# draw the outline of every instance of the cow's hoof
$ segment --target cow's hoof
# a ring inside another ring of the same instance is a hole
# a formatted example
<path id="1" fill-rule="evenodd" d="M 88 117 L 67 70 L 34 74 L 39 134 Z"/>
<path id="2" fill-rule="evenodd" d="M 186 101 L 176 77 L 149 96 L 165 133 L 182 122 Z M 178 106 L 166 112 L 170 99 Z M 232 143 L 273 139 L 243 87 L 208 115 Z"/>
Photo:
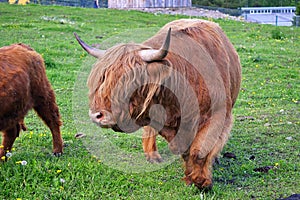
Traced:
<path id="1" fill-rule="evenodd" d="M 207 179 L 199 178 L 195 181 L 194 182 L 190 176 L 186 176 L 181 180 L 185 181 L 185 182 L 187 186 L 191 186 L 193 184 L 200 190 L 206 192 L 206 191 L 210 191 L 212 189 L 213 185 L 211 181 L 212 180 Z"/>
<path id="2" fill-rule="evenodd" d="M 188 176 L 186 176 L 182 178 L 183 182 L 184 180 L 187 186 L 191 186 L 193 183 L 190 177 Z"/>
<path id="3" fill-rule="evenodd" d="M 155 151 L 153 152 L 145 153 L 146 160 L 151 163 L 159 163 L 163 162 L 163 160 L 160 155 L 157 151 Z"/>
<path id="4" fill-rule="evenodd" d="M 57 157 L 61 157 L 62 155 L 62 153 L 60 152 L 55 152 L 54 151 L 53 156 Z"/>
<path id="5" fill-rule="evenodd" d="M 159 163 L 163 162 L 163 159 L 161 158 L 151 158 L 146 160 L 149 162 L 152 163 Z"/>
<path id="6" fill-rule="evenodd" d="M 211 191 L 213 187 L 213 184 L 210 184 L 210 185 L 198 187 L 196 184 L 196 186 L 200 191 L 207 192 Z"/>
<path id="7" fill-rule="evenodd" d="M 210 191 L 212 189 L 213 185 L 212 181 L 209 179 L 201 178 L 197 178 L 194 182 L 193 180 L 194 185 L 200 190 L 205 191 Z"/>

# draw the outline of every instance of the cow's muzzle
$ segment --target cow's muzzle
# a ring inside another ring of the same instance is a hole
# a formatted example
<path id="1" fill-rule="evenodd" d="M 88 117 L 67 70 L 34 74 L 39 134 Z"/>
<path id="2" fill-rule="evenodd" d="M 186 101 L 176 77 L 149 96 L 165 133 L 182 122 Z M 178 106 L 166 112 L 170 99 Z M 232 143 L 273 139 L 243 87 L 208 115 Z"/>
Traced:
<path id="1" fill-rule="evenodd" d="M 113 117 L 112 113 L 109 112 L 105 110 L 98 111 L 94 112 L 91 110 L 89 110 L 89 115 L 92 121 L 96 124 L 102 128 L 110 128 L 117 132 L 122 132 L 131 133 L 138 130 L 141 126 L 136 124 L 135 121 L 129 120 L 125 120 L 117 122 L 117 120 Z"/>
<path id="2" fill-rule="evenodd" d="M 116 123 L 116 122 L 113 117 L 111 113 L 105 110 L 97 111 L 99 112 L 94 112 L 90 110 L 89 111 L 89 115 L 92 121 L 98 125 L 103 128 L 112 128 Z"/>

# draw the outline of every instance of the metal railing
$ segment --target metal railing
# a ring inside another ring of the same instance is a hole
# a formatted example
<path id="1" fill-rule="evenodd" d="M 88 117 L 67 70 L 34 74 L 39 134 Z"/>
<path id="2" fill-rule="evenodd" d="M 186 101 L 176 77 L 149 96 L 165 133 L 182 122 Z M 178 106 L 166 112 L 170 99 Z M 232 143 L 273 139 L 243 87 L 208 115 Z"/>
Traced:
<path id="1" fill-rule="evenodd" d="M 297 27 L 300 27 L 300 16 L 294 16 L 293 21 L 293 25 Z"/>

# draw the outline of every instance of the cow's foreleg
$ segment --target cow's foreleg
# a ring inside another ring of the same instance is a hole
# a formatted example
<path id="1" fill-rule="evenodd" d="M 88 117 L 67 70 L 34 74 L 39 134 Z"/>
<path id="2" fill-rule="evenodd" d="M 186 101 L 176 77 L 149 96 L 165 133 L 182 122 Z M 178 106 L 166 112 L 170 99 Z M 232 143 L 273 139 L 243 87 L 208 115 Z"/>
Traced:
<path id="1" fill-rule="evenodd" d="M 148 161 L 152 163 L 159 163 L 163 161 L 158 151 L 156 143 L 156 135 L 158 134 L 156 130 L 149 126 L 145 126 L 143 129 L 142 141 L 144 153 L 147 160 Z"/>
<path id="2" fill-rule="evenodd" d="M 3 131 L 2 136 L 2 144 L 0 150 L 0 158 L 1 158 L 6 155 L 7 152 L 10 151 L 11 151 L 13 144 L 15 140 L 19 135 L 20 129 L 21 128 L 19 124 L 19 123 L 12 128 L 6 129 L 8 130 Z M 2 159 L 1 160 L 2 162 Z"/>
<path id="3" fill-rule="evenodd" d="M 221 112 L 216 114 L 217 115 L 212 116 L 210 120 L 205 123 L 197 134 L 190 148 L 189 156 L 186 163 L 192 170 L 187 171 L 185 180 L 189 180 L 195 184 L 199 188 L 212 188 L 212 176 L 211 171 L 212 165 L 219 152 L 221 151 L 228 138 L 232 123 L 231 119 L 231 115 L 224 118 Z"/>
<path id="4" fill-rule="evenodd" d="M 63 150 L 63 142 L 60 131 L 60 125 L 62 124 L 60 120 L 60 116 L 58 108 L 55 102 L 55 98 L 54 93 L 51 89 L 50 91 L 43 91 L 44 95 L 39 95 L 39 97 L 35 102 L 34 108 L 38 115 L 42 118 L 45 123 L 50 129 L 52 134 L 53 146 L 53 153 L 55 156 L 59 156 L 62 154 Z"/>
<path id="5" fill-rule="evenodd" d="M 193 171 L 191 178 L 195 184 L 198 188 L 209 188 L 209 190 L 212 186 L 212 179 L 211 168 L 219 154 L 223 148 L 227 140 L 232 126 L 231 117 L 226 120 L 227 123 L 224 124 L 223 130 L 216 143 L 212 150 L 211 150 L 205 158 L 200 158 L 194 155 L 198 155 L 195 152 L 191 157 L 193 161 L 194 164 Z"/>
<path id="6" fill-rule="evenodd" d="M 185 172 L 183 173 L 185 173 L 185 177 L 183 179 L 186 183 L 186 185 L 190 185 L 194 183 L 193 182 L 190 176 L 193 170 L 193 161 L 194 160 L 190 159 L 190 154 L 188 150 L 187 152 L 182 155 L 182 157 L 184 161 Z"/>

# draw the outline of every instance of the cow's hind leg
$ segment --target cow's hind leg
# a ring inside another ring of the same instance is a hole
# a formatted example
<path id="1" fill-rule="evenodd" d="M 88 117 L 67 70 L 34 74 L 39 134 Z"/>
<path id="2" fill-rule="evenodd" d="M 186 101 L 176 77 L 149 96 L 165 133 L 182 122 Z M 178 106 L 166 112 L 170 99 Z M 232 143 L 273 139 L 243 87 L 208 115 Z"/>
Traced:
<path id="1" fill-rule="evenodd" d="M 37 96 L 39 97 L 35 97 L 35 101 L 34 108 L 38 115 L 42 118 L 45 123 L 50 129 L 52 134 L 53 146 L 53 153 L 55 156 L 59 156 L 62 154 L 63 150 L 63 141 L 61 135 L 60 128 L 61 124 L 59 110 L 57 104 L 56 106 L 55 97 L 53 90 L 49 90 L 47 91 L 39 91 L 42 93 Z M 48 87 L 50 88 L 50 84 Z"/>
<path id="2" fill-rule="evenodd" d="M 152 163 L 159 163 L 163 161 L 158 151 L 156 144 L 156 135 L 158 134 L 156 130 L 149 126 L 145 126 L 143 129 L 142 141 L 144 153 L 147 160 L 148 161 Z"/>
<path id="3" fill-rule="evenodd" d="M 11 151 L 13 144 L 15 140 L 19 135 L 20 129 L 21 128 L 18 122 L 14 127 L 8 129 L 2 132 L 2 144 L 0 150 L 0 158 L 1 158 L 6 155 L 7 152 L 10 151 Z"/>

